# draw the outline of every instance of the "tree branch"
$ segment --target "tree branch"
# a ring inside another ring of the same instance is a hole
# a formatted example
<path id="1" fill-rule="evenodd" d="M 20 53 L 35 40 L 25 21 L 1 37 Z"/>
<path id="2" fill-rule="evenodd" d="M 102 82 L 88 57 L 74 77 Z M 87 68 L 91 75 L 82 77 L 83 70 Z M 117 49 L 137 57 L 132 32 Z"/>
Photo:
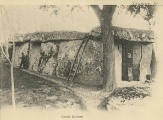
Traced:
<path id="1" fill-rule="evenodd" d="M 1 45 L 1 49 L 3 54 L 6 58 L 10 64 L 11 66 L 11 61 L 10 60 L 5 53 L 2 46 Z"/>
<path id="2" fill-rule="evenodd" d="M 91 7 L 94 11 L 99 21 L 100 25 L 101 25 L 102 14 L 102 10 L 100 9 L 99 5 L 90 5 Z"/>

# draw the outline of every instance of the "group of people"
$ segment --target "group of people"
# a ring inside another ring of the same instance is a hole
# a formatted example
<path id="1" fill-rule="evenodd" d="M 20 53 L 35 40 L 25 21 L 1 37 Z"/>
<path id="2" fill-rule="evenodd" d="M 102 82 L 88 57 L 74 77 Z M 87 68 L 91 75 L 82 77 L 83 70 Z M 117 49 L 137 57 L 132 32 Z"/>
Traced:
<path id="1" fill-rule="evenodd" d="M 20 57 L 21 61 L 19 69 L 20 68 L 21 70 L 21 68 L 26 69 L 28 69 L 29 65 L 29 53 L 28 51 L 26 56 L 22 51 L 22 56 Z"/>

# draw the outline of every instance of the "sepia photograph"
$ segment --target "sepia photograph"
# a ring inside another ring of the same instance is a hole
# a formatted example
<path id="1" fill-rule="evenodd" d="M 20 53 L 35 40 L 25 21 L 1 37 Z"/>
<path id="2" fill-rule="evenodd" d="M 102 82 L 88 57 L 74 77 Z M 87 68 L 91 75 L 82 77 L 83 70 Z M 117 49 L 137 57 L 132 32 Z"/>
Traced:
<path id="1" fill-rule="evenodd" d="M 129 1 L 123 2 L 105 1 L 84 1 L 80 2 L 74 1 L 45 1 L 39 2 L 35 0 L 31 2 L 25 0 L 5 1 L 0 2 L 0 95 L 0 116 L 1 120 L 65 120 L 70 119 L 76 120 L 80 119 L 85 120 L 97 120 L 101 119 L 112 120 L 159 120 L 163 119 L 163 96 L 162 65 L 163 61 L 162 56 L 163 44 L 162 40 L 163 36 L 162 32 L 163 24 L 163 3 L 160 1 Z"/>

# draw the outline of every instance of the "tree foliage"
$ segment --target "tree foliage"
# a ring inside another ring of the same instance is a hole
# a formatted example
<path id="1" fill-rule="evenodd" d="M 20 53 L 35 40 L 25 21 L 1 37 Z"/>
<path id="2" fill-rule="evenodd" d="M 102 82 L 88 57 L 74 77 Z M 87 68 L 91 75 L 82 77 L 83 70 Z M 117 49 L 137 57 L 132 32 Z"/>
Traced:
<path id="1" fill-rule="evenodd" d="M 58 15 L 59 11 L 61 10 L 59 6 L 55 5 L 40 5 L 39 8 L 40 10 L 47 11 L 51 9 L 55 15 Z M 82 7 L 79 5 L 75 5 L 69 6 L 71 5 L 66 5 L 67 9 L 68 7 L 71 12 L 75 10 L 75 9 L 82 10 Z"/>
<path id="2" fill-rule="evenodd" d="M 156 5 L 129 5 L 128 7 L 127 5 L 127 9 L 130 13 L 131 11 L 131 14 L 138 15 L 136 14 L 140 14 L 144 19 L 148 21 L 152 18 L 154 17 L 156 10 Z"/>

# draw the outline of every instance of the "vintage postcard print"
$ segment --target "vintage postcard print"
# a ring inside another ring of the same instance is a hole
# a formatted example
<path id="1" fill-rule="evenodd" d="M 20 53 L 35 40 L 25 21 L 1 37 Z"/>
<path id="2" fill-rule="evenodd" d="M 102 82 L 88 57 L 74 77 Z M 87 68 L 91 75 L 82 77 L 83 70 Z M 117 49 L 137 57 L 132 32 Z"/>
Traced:
<path id="1" fill-rule="evenodd" d="M 0 116 L 1 120 L 94 120 L 104 119 L 117 120 L 159 120 L 163 119 L 163 114 L 162 63 L 162 55 L 163 45 L 162 41 L 163 15 L 163 5 L 160 0 L 152 1 L 123 1 L 119 2 L 113 1 L 52 1 L 18 1 L 0 0 L 0 62 L 1 66 L 0 71 L 0 103 L 1 107 Z"/>

